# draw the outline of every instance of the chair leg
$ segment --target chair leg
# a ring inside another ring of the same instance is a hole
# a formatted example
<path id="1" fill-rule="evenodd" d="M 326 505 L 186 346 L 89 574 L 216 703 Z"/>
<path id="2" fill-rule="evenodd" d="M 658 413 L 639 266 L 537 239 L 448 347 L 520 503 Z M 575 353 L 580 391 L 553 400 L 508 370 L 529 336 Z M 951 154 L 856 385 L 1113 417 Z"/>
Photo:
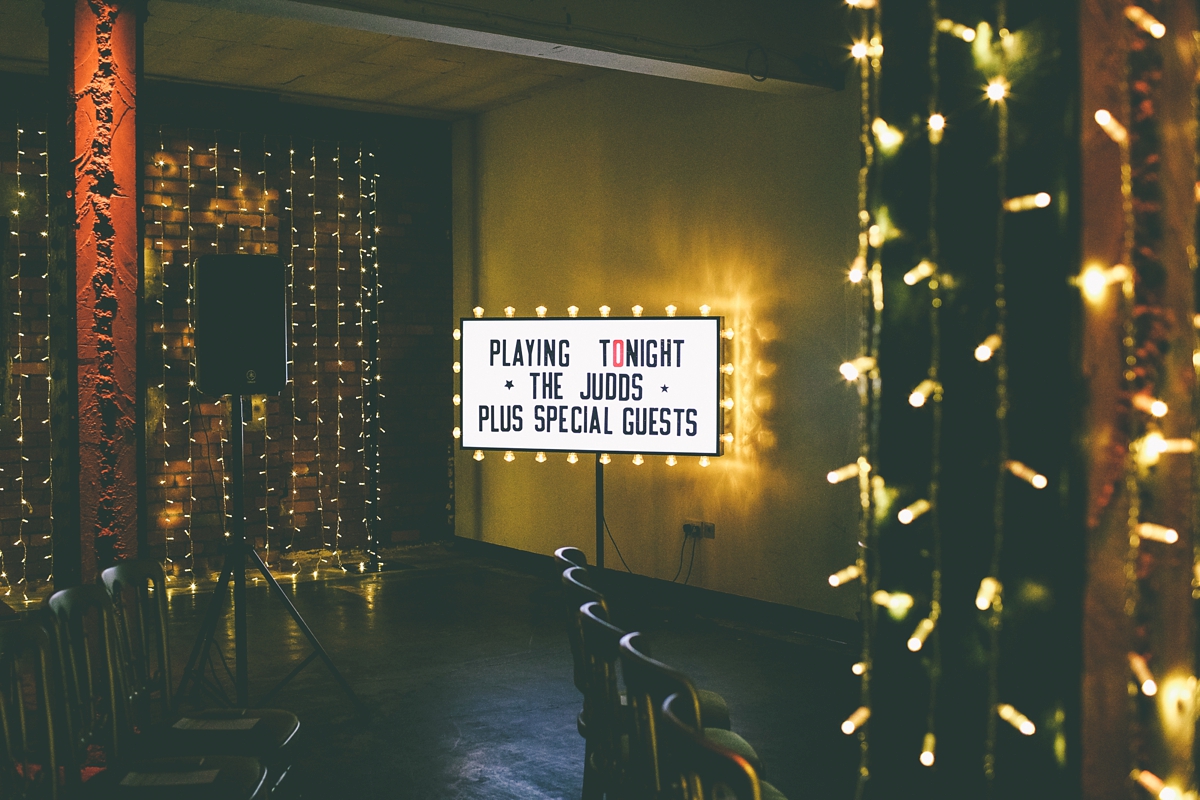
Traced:
<path id="1" fill-rule="evenodd" d="M 595 764 L 595 749 L 591 740 L 586 740 L 582 796 L 582 800 L 603 800 L 604 791 L 601 775 Z"/>

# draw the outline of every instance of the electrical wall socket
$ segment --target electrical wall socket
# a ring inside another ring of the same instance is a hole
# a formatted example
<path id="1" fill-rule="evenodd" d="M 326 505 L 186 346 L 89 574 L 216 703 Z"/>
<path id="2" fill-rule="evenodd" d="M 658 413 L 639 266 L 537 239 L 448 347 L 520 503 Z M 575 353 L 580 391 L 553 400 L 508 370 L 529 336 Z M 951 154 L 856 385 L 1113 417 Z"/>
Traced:
<path id="1" fill-rule="evenodd" d="M 683 529 L 685 536 L 691 536 L 711 539 L 715 538 L 715 523 L 696 520 L 684 520 Z"/>

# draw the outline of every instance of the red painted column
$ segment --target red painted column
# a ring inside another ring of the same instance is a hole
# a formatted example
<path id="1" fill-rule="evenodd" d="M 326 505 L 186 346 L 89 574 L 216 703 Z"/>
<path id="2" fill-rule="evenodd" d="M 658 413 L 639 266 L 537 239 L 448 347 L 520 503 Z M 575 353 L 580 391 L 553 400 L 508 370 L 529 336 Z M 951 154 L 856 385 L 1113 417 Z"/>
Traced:
<path id="1" fill-rule="evenodd" d="M 79 463 L 79 509 L 81 576 L 84 582 L 118 559 L 137 555 L 137 473 L 136 398 L 139 219 L 139 165 L 135 115 L 140 24 L 139 3 L 126 0 L 75 0 L 73 7 L 74 31 L 74 145 L 75 265 Z"/>

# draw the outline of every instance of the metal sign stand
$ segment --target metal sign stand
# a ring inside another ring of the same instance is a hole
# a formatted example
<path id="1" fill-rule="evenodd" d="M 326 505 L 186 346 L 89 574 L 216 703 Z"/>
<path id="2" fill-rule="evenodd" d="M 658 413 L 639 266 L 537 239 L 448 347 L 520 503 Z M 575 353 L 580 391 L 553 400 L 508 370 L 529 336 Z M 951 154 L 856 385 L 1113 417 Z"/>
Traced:
<path id="1" fill-rule="evenodd" d="M 605 526 L 604 507 L 604 466 L 601 460 L 601 454 L 596 452 L 595 493 L 596 554 L 596 568 L 604 569 Z"/>

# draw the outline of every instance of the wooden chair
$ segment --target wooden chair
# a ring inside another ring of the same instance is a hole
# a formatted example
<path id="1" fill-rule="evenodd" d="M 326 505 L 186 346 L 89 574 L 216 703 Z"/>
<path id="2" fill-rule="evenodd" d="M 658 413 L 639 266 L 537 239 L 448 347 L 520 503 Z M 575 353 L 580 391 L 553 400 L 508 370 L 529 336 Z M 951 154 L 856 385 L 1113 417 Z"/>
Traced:
<path id="1" fill-rule="evenodd" d="M 595 601 L 584 604 L 579 611 L 584 656 L 588 669 L 586 692 L 588 715 L 588 732 L 584 781 L 584 797 L 600 797 L 619 798 L 624 796 L 624 778 L 628 755 L 629 713 L 618 686 L 617 667 L 619 661 L 620 643 L 624 631 L 610 624 L 601 605 Z"/>
<path id="2" fill-rule="evenodd" d="M 733 751 L 746 760 L 757 770 L 761 770 L 761 763 L 756 752 L 743 738 L 727 729 L 702 725 L 701 702 L 692 681 L 683 673 L 648 656 L 643 635 L 634 631 L 625 635 L 620 642 L 620 662 L 632 718 L 629 747 L 630 755 L 628 783 L 632 797 L 653 800 L 670 796 L 660 777 L 658 731 L 662 704 L 671 694 L 679 694 L 683 699 L 677 706 L 689 727 L 722 748 Z"/>
<path id="3" fill-rule="evenodd" d="M 105 570 L 101 576 L 114 608 L 120 666 L 124 673 L 132 726 L 145 733 L 138 737 L 139 753 L 157 756 L 186 754 L 247 755 L 257 758 L 269 769 L 268 785 L 274 790 L 290 768 L 291 752 L 289 748 L 300 726 L 297 717 L 286 710 L 226 708 L 208 709 L 177 716 L 172 703 L 170 649 L 167 621 L 167 598 L 163 570 L 156 561 L 124 562 Z"/>
<path id="4" fill-rule="evenodd" d="M 668 795 L 676 800 L 786 800 L 785 796 L 769 783 L 760 780 L 754 767 L 742 756 L 717 744 L 683 721 L 690 713 L 690 702 L 685 695 L 672 694 L 664 702 L 662 708 L 662 746 L 660 754 L 662 776 Z"/>
<path id="5" fill-rule="evenodd" d="M 570 546 L 555 549 L 554 556 L 559 565 L 559 569 L 566 569 L 574 566 L 582 568 L 586 570 L 588 566 L 586 554 L 580 549 Z"/>
<path id="6" fill-rule="evenodd" d="M 61 640 L 54 616 L 48 611 L 25 619 L 0 624 L 0 722 L 4 759 L 0 766 L 0 787 L 5 798 L 28 800 L 64 800 L 68 798 L 111 798 L 115 800 L 168 800 L 185 797 L 201 800 L 258 800 L 263 794 L 265 771 L 256 759 L 239 757 L 203 757 L 138 763 L 134 768 L 112 765 L 81 783 L 73 728 L 65 714 L 68 701 L 60 681 L 60 654 L 54 643 Z"/>

